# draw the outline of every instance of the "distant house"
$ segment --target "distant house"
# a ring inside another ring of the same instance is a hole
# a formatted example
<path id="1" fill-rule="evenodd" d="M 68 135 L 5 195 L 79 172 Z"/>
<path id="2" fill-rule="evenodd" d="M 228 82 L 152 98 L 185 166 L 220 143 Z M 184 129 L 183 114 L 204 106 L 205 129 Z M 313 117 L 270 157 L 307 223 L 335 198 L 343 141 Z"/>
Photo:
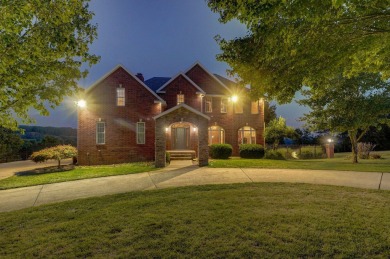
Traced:
<path id="1" fill-rule="evenodd" d="M 82 165 L 110 164 L 135 161 L 156 160 L 156 166 L 165 167 L 165 152 L 172 152 L 177 151 L 190 152 L 199 159 L 199 166 L 208 164 L 208 145 L 216 143 L 230 143 L 233 147 L 233 155 L 238 155 L 240 143 L 253 143 L 264 144 L 264 109 L 262 100 L 250 101 L 248 91 L 240 88 L 233 82 L 223 77 L 209 72 L 200 63 L 196 63 L 187 70 L 172 77 L 154 77 L 144 81 L 142 74 L 133 74 L 120 65 L 115 68 L 87 89 L 84 96 L 87 104 L 85 108 L 79 109 L 78 118 L 78 163 Z"/>

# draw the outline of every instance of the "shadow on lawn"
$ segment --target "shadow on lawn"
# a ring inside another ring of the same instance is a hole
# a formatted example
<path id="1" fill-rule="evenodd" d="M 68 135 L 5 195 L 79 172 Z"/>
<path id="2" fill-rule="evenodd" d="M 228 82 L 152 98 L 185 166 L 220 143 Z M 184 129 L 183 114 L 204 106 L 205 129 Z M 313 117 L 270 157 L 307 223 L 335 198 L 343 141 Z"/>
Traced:
<path id="1" fill-rule="evenodd" d="M 30 170 L 17 172 L 14 174 L 17 176 L 29 176 L 46 174 L 69 171 L 74 169 L 76 167 L 73 165 L 61 165 L 61 167 L 59 169 L 58 166 L 54 166 L 42 168 L 38 168 Z"/>

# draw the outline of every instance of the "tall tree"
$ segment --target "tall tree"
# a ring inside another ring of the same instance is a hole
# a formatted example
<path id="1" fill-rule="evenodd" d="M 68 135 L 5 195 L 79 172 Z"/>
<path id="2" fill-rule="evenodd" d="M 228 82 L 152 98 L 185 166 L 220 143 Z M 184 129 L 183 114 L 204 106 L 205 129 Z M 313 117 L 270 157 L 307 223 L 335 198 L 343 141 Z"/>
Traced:
<path id="1" fill-rule="evenodd" d="M 273 148 L 273 150 L 276 150 L 281 140 L 285 137 L 293 137 L 295 134 L 295 129 L 286 125 L 286 121 L 283 117 L 279 116 L 281 117 L 271 120 L 267 127 L 265 129 L 265 139 L 267 143 L 272 144 Z"/>
<path id="2" fill-rule="evenodd" d="M 303 85 L 311 87 L 322 87 L 323 82 L 340 74 L 347 77 L 355 76 L 363 72 L 380 73 L 383 79 L 390 79 L 390 15 L 389 0 L 372 0 L 368 1 L 356 0 L 304 0 L 300 1 L 290 0 L 281 1 L 269 0 L 256 1 L 246 0 L 208 0 L 209 7 L 215 12 L 220 13 L 220 21 L 225 23 L 236 18 L 248 27 L 248 32 L 246 36 L 228 40 L 218 38 L 222 52 L 217 58 L 229 64 L 231 68 L 230 73 L 239 76 L 244 84 L 250 84 L 260 98 L 265 96 L 283 103 L 291 101 L 295 93 L 300 90 Z"/>
<path id="3" fill-rule="evenodd" d="M 267 126 L 269 122 L 277 118 L 276 111 L 276 105 L 272 105 L 267 101 L 265 101 L 264 104 L 264 121 Z"/>
<path id="4" fill-rule="evenodd" d="M 29 123 L 34 121 L 28 114 L 29 108 L 34 108 L 43 115 L 49 115 L 47 105 L 52 108 L 60 104 L 64 96 L 69 96 L 78 90 L 77 81 L 87 75 L 87 70 L 80 70 L 83 64 L 93 65 L 98 61 L 98 57 L 89 53 L 89 46 L 97 36 L 95 25 L 90 24 L 93 14 L 88 9 L 88 0 L 54 0 L 50 1 L 44 0 L 2 0 L 0 6 L 0 125 L 13 129 L 17 129 L 17 121 L 14 116 L 19 117 L 22 122 Z"/>
<path id="5" fill-rule="evenodd" d="M 4 161 L 7 162 L 20 159 L 19 152 L 22 146 L 23 142 L 20 136 L 16 133 L 11 130 L 8 129 L 3 127 L 0 127 L 0 161 Z"/>
<path id="6" fill-rule="evenodd" d="M 357 144 L 371 126 L 375 127 L 384 124 L 390 125 L 390 120 L 387 116 L 390 112 L 390 82 L 382 81 L 380 75 L 364 73 L 352 78 L 347 78 L 340 76 L 337 78 L 330 80 L 320 88 L 304 90 L 303 95 L 307 98 L 299 101 L 300 104 L 306 105 L 312 110 L 301 119 L 304 120 L 315 130 L 321 130 L 328 129 L 335 132 L 343 132 L 347 131 L 351 142 L 353 158 L 353 163 L 357 163 Z"/>

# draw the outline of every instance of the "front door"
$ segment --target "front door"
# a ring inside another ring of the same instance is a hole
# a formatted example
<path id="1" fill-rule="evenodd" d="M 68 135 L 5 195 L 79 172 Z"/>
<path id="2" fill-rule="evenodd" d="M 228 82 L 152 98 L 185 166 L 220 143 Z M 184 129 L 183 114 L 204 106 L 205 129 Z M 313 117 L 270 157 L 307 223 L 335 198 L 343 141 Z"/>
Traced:
<path id="1" fill-rule="evenodd" d="M 173 137 L 174 149 L 188 149 L 189 145 L 189 128 L 188 128 L 183 127 L 173 128 L 174 132 Z"/>

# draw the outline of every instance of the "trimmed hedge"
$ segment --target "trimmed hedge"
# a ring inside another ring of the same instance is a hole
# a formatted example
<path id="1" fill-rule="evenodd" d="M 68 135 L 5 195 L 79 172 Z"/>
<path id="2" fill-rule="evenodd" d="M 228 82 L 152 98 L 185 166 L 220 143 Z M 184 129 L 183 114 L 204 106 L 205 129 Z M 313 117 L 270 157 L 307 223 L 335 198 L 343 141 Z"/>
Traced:
<path id="1" fill-rule="evenodd" d="M 209 154 L 211 158 L 218 159 L 228 159 L 232 154 L 232 146 L 229 144 L 211 144 L 209 148 Z"/>
<path id="2" fill-rule="evenodd" d="M 263 158 L 265 153 L 264 148 L 262 145 L 256 144 L 241 144 L 239 147 L 239 153 L 241 158 Z"/>
<path id="3" fill-rule="evenodd" d="M 265 157 L 266 159 L 275 160 L 285 160 L 285 158 L 282 154 L 281 152 L 274 150 L 267 150 L 265 153 Z"/>

